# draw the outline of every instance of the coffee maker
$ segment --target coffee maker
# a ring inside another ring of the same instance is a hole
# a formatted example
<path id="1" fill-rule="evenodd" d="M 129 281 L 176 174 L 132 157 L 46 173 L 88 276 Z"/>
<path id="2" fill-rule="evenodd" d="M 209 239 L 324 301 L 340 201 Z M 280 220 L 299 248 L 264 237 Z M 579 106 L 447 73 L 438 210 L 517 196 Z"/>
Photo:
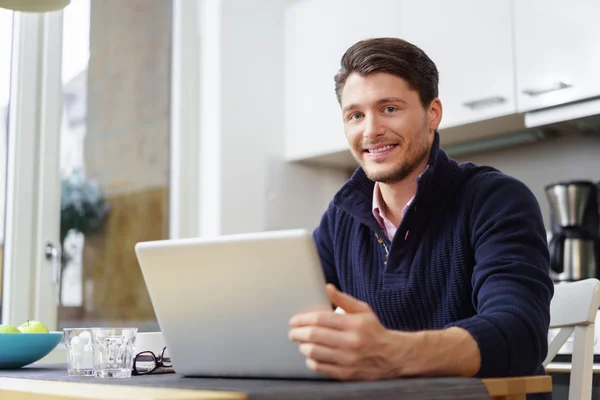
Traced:
<path id="1" fill-rule="evenodd" d="M 599 190 L 594 182 L 586 181 L 570 181 L 550 184 L 545 187 L 545 192 L 551 211 L 552 238 L 549 244 L 550 256 L 550 272 L 552 279 L 556 282 L 567 282 L 600 277 L 600 217 Z"/>

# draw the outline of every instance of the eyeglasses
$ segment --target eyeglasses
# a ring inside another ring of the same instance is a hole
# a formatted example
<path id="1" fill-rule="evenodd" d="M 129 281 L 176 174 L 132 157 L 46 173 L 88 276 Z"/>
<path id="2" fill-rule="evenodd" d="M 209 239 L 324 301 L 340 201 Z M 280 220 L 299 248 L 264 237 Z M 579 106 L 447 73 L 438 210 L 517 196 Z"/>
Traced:
<path id="1" fill-rule="evenodd" d="M 169 357 L 165 357 L 166 346 L 164 347 L 158 357 L 157 355 L 151 351 L 144 351 L 139 353 L 134 357 L 132 375 L 140 375 L 149 374 L 161 367 L 168 368 L 172 368 L 172 363 Z"/>

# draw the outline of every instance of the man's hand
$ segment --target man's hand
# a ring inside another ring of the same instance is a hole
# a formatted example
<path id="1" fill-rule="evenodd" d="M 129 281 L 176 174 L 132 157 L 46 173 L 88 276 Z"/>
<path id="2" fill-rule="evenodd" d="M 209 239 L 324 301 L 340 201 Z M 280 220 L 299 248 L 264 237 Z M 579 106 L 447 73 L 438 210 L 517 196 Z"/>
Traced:
<path id="1" fill-rule="evenodd" d="M 326 289 L 331 302 L 344 310 L 347 314 L 338 314 L 331 310 L 310 312 L 296 315 L 290 321 L 291 329 L 289 333 L 289 339 L 300 343 L 299 350 L 305 356 L 308 368 L 324 375 L 344 380 L 375 380 L 405 376 L 474 376 L 480 369 L 481 357 L 477 342 L 464 328 L 452 327 L 446 329 L 415 332 L 392 331 L 383 327 L 369 305 L 337 290 L 333 285 L 327 285 Z"/>
<path id="2" fill-rule="evenodd" d="M 299 350 L 306 358 L 308 368 L 322 374 L 343 380 L 375 380 L 395 377 L 403 374 L 398 368 L 398 357 L 402 358 L 404 352 L 410 351 L 411 347 L 408 342 L 399 348 L 398 336 L 403 332 L 392 332 L 383 327 L 369 305 L 351 296 L 337 290 L 333 285 L 329 284 L 326 289 L 331 302 L 344 310 L 347 314 L 339 314 L 332 311 L 318 311 L 295 315 L 290 321 L 289 339 L 300 343 Z M 411 340 L 408 333 L 406 339 Z"/>

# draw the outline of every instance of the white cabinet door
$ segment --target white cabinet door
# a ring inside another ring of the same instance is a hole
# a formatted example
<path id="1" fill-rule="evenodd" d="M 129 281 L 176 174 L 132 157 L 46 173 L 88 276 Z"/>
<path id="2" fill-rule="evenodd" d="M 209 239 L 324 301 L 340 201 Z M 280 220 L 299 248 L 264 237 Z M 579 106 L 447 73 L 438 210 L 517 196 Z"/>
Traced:
<path id="1" fill-rule="evenodd" d="M 513 0 L 515 27 L 515 48 L 517 84 L 517 105 L 520 112 L 537 109 L 600 95 L 600 0 L 543 0 Z"/>
<path id="2" fill-rule="evenodd" d="M 459 125 L 514 113 L 516 109 L 514 90 L 514 78 L 510 4 L 510 0 L 402 0 L 402 37 L 423 49 L 437 66 L 440 76 L 439 95 L 443 105 L 443 116 L 441 128 Z"/>
<path id="3" fill-rule="evenodd" d="M 334 91 L 334 76 L 340 67 L 340 60 L 346 49 L 359 40 L 372 37 L 399 37 L 400 2 L 396 0 L 307 0 L 295 4 L 286 10 L 285 67 L 285 100 L 286 160 L 297 160 L 330 153 L 347 150 L 348 146 L 344 134 L 341 113 Z"/>

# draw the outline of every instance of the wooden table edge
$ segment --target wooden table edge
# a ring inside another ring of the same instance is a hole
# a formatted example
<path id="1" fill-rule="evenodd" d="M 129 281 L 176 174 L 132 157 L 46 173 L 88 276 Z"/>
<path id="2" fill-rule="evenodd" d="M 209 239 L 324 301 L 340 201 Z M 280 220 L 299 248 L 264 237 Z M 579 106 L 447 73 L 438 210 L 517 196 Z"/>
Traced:
<path id="1" fill-rule="evenodd" d="M 54 400 L 78 398 L 91 399 L 122 399 L 135 400 L 139 399 L 162 400 L 248 400 L 248 396 L 241 392 L 214 390 L 198 390 L 134 386 L 73 382 L 55 381 L 0 377 L 0 400 L 28 400 L 32 399 L 49 400 Z M 495 378 L 485 378 L 481 380 L 491 398 L 497 399 L 508 398 L 524 398 L 525 394 L 536 393 L 552 392 L 552 376 L 529 376 L 527 377 Z"/>
<path id="2" fill-rule="evenodd" d="M 524 394 L 539 393 L 547 393 L 552 392 L 552 376 L 531 376 L 521 377 L 499 378 L 485 378 L 481 380 L 491 397 L 498 397 Z"/>
<path id="3" fill-rule="evenodd" d="M 42 380 L 0 377 L 0 400 L 27 400 L 31 399 L 52 400 L 80 398 L 85 399 L 120 399 L 135 400 L 139 399 L 158 400 L 248 400 L 248 396 L 244 393 L 239 392 L 215 390 L 198 390 L 120 385 Z"/>

